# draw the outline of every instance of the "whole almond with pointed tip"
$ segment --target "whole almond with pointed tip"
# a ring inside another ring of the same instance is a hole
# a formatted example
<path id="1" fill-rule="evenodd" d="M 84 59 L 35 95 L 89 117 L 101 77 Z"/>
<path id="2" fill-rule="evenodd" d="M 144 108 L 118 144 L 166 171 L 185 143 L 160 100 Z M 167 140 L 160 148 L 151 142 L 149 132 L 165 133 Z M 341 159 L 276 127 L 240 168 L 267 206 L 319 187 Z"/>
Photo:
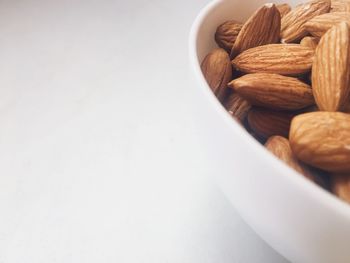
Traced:
<path id="1" fill-rule="evenodd" d="M 283 76 L 282 75 L 266 73 L 255 73 L 253 74 L 248 74 L 232 81 L 228 85 L 229 87 L 234 89 L 238 94 L 250 102 L 252 105 L 259 106 L 276 110 L 298 110 L 314 104 L 313 94 L 310 86 L 295 78 Z"/>
<path id="2" fill-rule="evenodd" d="M 249 126 L 255 134 L 262 138 L 268 138 L 274 135 L 279 135 L 284 137 L 288 137 L 291 119 L 295 116 L 291 113 L 276 111 L 268 110 L 268 109 L 253 107 L 248 113 L 248 122 Z"/>
<path id="3" fill-rule="evenodd" d="M 350 12 L 350 1 L 348 0 L 331 0 L 331 8 L 330 12 Z"/>
<path id="4" fill-rule="evenodd" d="M 316 0 L 299 5 L 282 18 L 281 23 L 281 37 L 283 43 L 291 43 L 296 42 L 300 40 L 307 35 L 307 32 L 303 26 L 305 23 L 314 17 L 329 12 L 331 5 L 330 0 Z"/>
<path id="5" fill-rule="evenodd" d="M 201 69 L 206 80 L 208 84 L 214 93 L 218 98 L 221 102 L 225 99 L 227 92 L 227 83 L 231 80 L 232 76 L 232 68 L 231 64 L 230 59 L 226 51 L 220 48 L 218 48 L 209 53 L 204 59 L 201 65 Z"/>
<path id="6" fill-rule="evenodd" d="M 215 34 L 215 40 L 219 47 L 224 48 L 227 52 L 231 52 L 231 50 L 243 25 L 243 24 L 234 20 L 229 20 L 218 26 L 218 27 Z"/>
<path id="7" fill-rule="evenodd" d="M 314 17 L 314 18 L 305 23 L 304 27 L 307 32 L 316 37 L 322 37 L 329 29 L 335 25 L 339 24 L 340 22 L 344 22 L 348 23 L 349 26 L 350 24 L 350 13 L 346 12 L 338 12 L 336 13 L 329 13 Z"/>
<path id="8" fill-rule="evenodd" d="M 350 36 L 349 38 L 350 31 L 347 23 L 343 22 L 331 28 L 322 38 L 316 50 L 316 53 L 312 69 L 312 81 L 315 100 L 320 110 L 327 111 L 338 111 L 342 109 L 349 100 L 350 90 Z"/>
<path id="9" fill-rule="evenodd" d="M 311 48 L 302 46 L 298 44 L 270 44 L 249 49 L 243 52 L 232 61 L 233 66 L 238 70 L 245 73 L 272 73 L 290 76 L 295 76 L 310 72 L 314 56 L 314 50 Z"/>
<path id="10" fill-rule="evenodd" d="M 269 138 L 265 144 L 265 147 L 273 154 L 278 158 L 284 162 L 293 169 L 312 181 L 315 181 L 315 177 L 310 169 L 304 164 L 299 161 L 294 155 L 291 149 L 289 141 L 285 138 L 281 136 L 273 136 Z"/>
<path id="11" fill-rule="evenodd" d="M 242 122 L 246 117 L 251 107 L 251 104 L 246 100 L 236 93 L 232 93 L 227 99 L 225 103 L 225 107 L 229 113 L 230 114 L 237 119 Z"/>
<path id="12" fill-rule="evenodd" d="M 338 112 L 323 112 L 321 111 L 302 114 L 293 118 L 290 129 L 289 138 L 293 153 L 302 161 L 315 167 L 332 172 L 350 172 L 350 114 Z"/>
<path id="13" fill-rule="evenodd" d="M 289 4 L 285 3 L 284 4 L 280 4 L 276 5 L 276 6 L 279 11 L 282 19 L 282 17 L 283 17 L 291 11 L 291 8 Z"/>
<path id="14" fill-rule="evenodd" d="M 318 37 L 315 37 L 307 36 L 305 37 L 301 40 L 300 45 L 307 47 L 309 47 L 315 50 L 320 40 Z"/>
<path id="15" fill-rule="evenodd" d="M 279 43 L 280 31 L 280 25 L 281 19 L 280 14 L 278 10 L 274 4 L 265 4 L 252 15 L 246 22 L 241 29 L 233 46 L 230 57 L 232 58 L 244 51 L 250 48 L 267 44 L 275 43 Z"/>
<path id="16" fill-rule="evenodd" d="M 331 186 L 331 191 L 337 196 L 344 201 L 348 203 L 350 203 L 350 173 L 335 173 L 330 176 Z"/>

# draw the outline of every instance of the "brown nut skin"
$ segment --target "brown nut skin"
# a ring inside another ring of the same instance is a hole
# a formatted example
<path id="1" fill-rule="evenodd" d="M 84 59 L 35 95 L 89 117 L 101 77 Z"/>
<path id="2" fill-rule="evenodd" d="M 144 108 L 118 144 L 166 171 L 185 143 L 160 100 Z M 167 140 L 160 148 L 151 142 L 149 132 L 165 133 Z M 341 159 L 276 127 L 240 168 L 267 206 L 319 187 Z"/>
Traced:
<path id="1" fill-rule="evenodd" d="M 350 114 L 338 112 L 327 112 L 321 111 L 319 112 L 312 112 L 299 115 L 293 118 L 290 129 L 289 138 L 293 153 L 302 161 L 310 165 L 323 170 L 331 172 L 350 172 Z"/>
<path id="2" fill-rule="evenodd" d="M 307 35 L 307 31 L 304 27 L 305 23 L 314 17 L 326 13 L 328 13 L 331 7 L 331 3 L 330 0 L 314 0 L 316 1 L 311 1 L 299 5 L 283 17 L 281 21 L 281 38 L 282 43 L 295 43 L 301 40 L 305 36 Z"/>
<path id="3" fill-rule="evenodd" d="M 320 40 L 320 38 L 316 37 L 307 36 L 305 37 L 301 40 L 300 45 L 307 47 L 309 47 L 315 50 L 317 47 Z"/>
<path id="4" fill-rule="evenodd" d="M 348 25 L 344 21 L 331 28 L 322 38 L 316 50 L 315 58 L 313 62 L 312 71 L 312 82 L 313 92 L 316 103 L 320 110 L 327 111 L 341 111 L 349 101 L 350 91 L 350 30 Z"/>
<path id="5" fill-rule="evenodd" d="M 274 4 L 266 4 L 257 10 L 244 24 L 238 35 L 236 40 L 232 48 L 231 52 L 230 57 L 233 58 L 242 52 L 248 49 L 259 46 L 274 43 L 278 43 L 280 38 L 280 28 L 281 18 L 280 13 Z"/>
<path id="6" fill-rule="evenodd" d="M 269 110 L 263 108 L 253 107 L 248 114 L 248 122 L 249 126 L 254 133 L 260 137 L 266 139 L 274 135 L 279 135 L 284 137 L 288 137 L 291 119 L 293 118 L 294 114 L 286 112 Z"/>
<path id="7" fill-rule="evenodd" d="M 289 4 L 285 3 L 284 4 L 280 4 L 276 5 L 276 6 L 280 13 L 281 17 L 282 18 L 292 10 L 291 6 Z"/>
<path id="8" fill-rule="evenodd" d="M 242 98 L 239 94 L 235 93 L 231 93 L 226 99 L 224 104 L 229 114 L 237 119 L 242 123 L 245 119 L 248 113 L 251 108 L 251 104 L 246 100 Z"/>
<path id="9" fill-rule="evenodd" d="M 234 20 L 229 20 L 218 26 L 218 27 L 215 33 L 215 40 L 219 47 L 224 48 L 227 52 L 231 52 L 231 50 L 243 25 L 243 24 Z"/>
<path id="10" fill-rule="evenodd" d="M 234 59 L 232 60 L 232 64 L 235 69 L 244 73 L 268 73 L 279 74 L 289 76 L 299 76 L 304 74 L 310 72 L 314 57 L 315 51 L 311 48 L 302 46 L 299 44 L 270 44 L 249 49 L 243 52 Z"/>
<path id="11" fill-rule="evenodd" d="M 314 104 L 314 100 L 311 87 L 298 79 L 277 74 L 265 73 L 254 73 L 245 75 L 230 82 L 228 85 L 232 89 L 239 94 L 253 105 L 268 108 L 275 110 L 299 110 Z"/>
<path id="12" fill-rule="evenodd" d="M 277 157 L 284 162 L 289 166 L 307 178 L 312 181 L 316 181 L 315 177 L 309 168 L 304 164 L 299 161 L 294 155 L 291 149 L 288 139 L 281 136 L 273 136 L 269 138 L 265 144 L 265 147 L 272 153 Z"/>
<path id="13" fill-rule="evenodd" d="M 350 12 L 350 1 L 348 0 L 331 0 L 331 8 L 330 12 L 332 13 L 337 12 Z"/>
<path id="14" fill-rule="evenodd" d="M 313 36 L 320 38 L 321 37 L 331 28 L 341 22 L 345 22 L 350 25 L 350 13 L 348 12 L 337 12 L 335 13 L 328 13 L 318 16 L 315 17 L 304 24 L 304 27 L 307 32 Z"/>
<path id="15" fill-rule="evenodd" d="M 227 93 L 227 86 L 228 82 L 232 79 L 232 68 L 229 56 L 225 50 L 218 47 L 208 54 L 204 59 L 201 65 L 201 69 L 206 80 L 209 86 L 220 101 L 223 102 L 226 97 Z"/>

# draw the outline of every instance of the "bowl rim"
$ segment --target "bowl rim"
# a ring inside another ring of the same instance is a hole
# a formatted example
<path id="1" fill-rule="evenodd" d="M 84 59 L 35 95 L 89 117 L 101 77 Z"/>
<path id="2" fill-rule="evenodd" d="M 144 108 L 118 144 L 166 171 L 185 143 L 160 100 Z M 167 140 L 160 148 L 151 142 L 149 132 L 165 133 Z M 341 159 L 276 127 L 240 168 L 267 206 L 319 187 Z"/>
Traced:
<path id="1" fill-rule="evenodd" d="M 295 185 L 300 190 L 306 192 L 317 200 L 330 210 L 333 210 L 334 213 L 345 217 L 350 220 L 350 205 L 347 203 L 303 176 L 300 176 L 300 174 L 269 152 L 239 124 L 232 117 L 224 108 L 214 95 L 207 83 L 202 73 L 200 66 L 199 57 L 197 51 L 198 32 L 203 22 L 211 11 L 227 0 L 213 0 L 201 9 L 194 21 L 191 27 L 188 44 L 189 46 L 189 59 L 191 70 L 195 75 L 199 88 L 206 98 L 210 105 L 210 106 L 235 133 L 244 143 L 254 151 L 256 156 L 263 159 L 269 165 L 284 174 L 286 179 L 290 185 Z"/>

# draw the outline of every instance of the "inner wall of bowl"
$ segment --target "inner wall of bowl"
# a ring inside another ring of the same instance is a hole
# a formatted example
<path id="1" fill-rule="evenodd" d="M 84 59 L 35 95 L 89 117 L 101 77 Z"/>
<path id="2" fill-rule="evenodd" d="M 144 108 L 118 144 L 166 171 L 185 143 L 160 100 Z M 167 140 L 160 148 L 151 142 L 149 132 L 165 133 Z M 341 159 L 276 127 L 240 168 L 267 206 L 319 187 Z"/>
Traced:
<path id="1" fill-rule="evenodd" d="M 228 20 L 236 20 L 240 22 L 245 22 L 253 13 L 258 8 L 264 4 L 270 2 L 277 3 L 289 3 L 292 7 L 298 4 L 306 1 L 307 0 L 279 1 L 275 1 L 253 0 L 248 1 L 236 0 L 218 1 L 217 0 L 217 4 L 209 11 L 205 15 L 200 26 L 196 40 L 197 44 L 197 52 L 198 62 L 200 63 L 204 58 L 213 48 L 217 47 L 214 38 L 215 32 L 217 27 L 222 23 Z"/>

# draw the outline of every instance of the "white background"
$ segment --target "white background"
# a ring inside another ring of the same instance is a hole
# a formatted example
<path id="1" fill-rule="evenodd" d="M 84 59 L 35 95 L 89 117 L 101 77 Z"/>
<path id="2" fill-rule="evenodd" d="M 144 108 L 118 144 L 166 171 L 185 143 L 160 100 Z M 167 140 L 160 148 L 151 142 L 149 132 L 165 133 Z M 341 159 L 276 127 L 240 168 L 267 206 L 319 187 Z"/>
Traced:
<path id="1" fill-rule="evenodd" d="M 208 0 L 181 1 L 141 0 L 134 1 L 108 0 L 101 1 L 81 0 L 0 0 L 0 246 L 0 263 L 103 262 L 164 262 L 179 263 L 286 262 L 246 226 L 230 204 L 210 179 L 211 167 L 200 139 L 201 133 L 194 121 L 195 94 L 187 61 L 187 40 L 192 21 Z"/>

